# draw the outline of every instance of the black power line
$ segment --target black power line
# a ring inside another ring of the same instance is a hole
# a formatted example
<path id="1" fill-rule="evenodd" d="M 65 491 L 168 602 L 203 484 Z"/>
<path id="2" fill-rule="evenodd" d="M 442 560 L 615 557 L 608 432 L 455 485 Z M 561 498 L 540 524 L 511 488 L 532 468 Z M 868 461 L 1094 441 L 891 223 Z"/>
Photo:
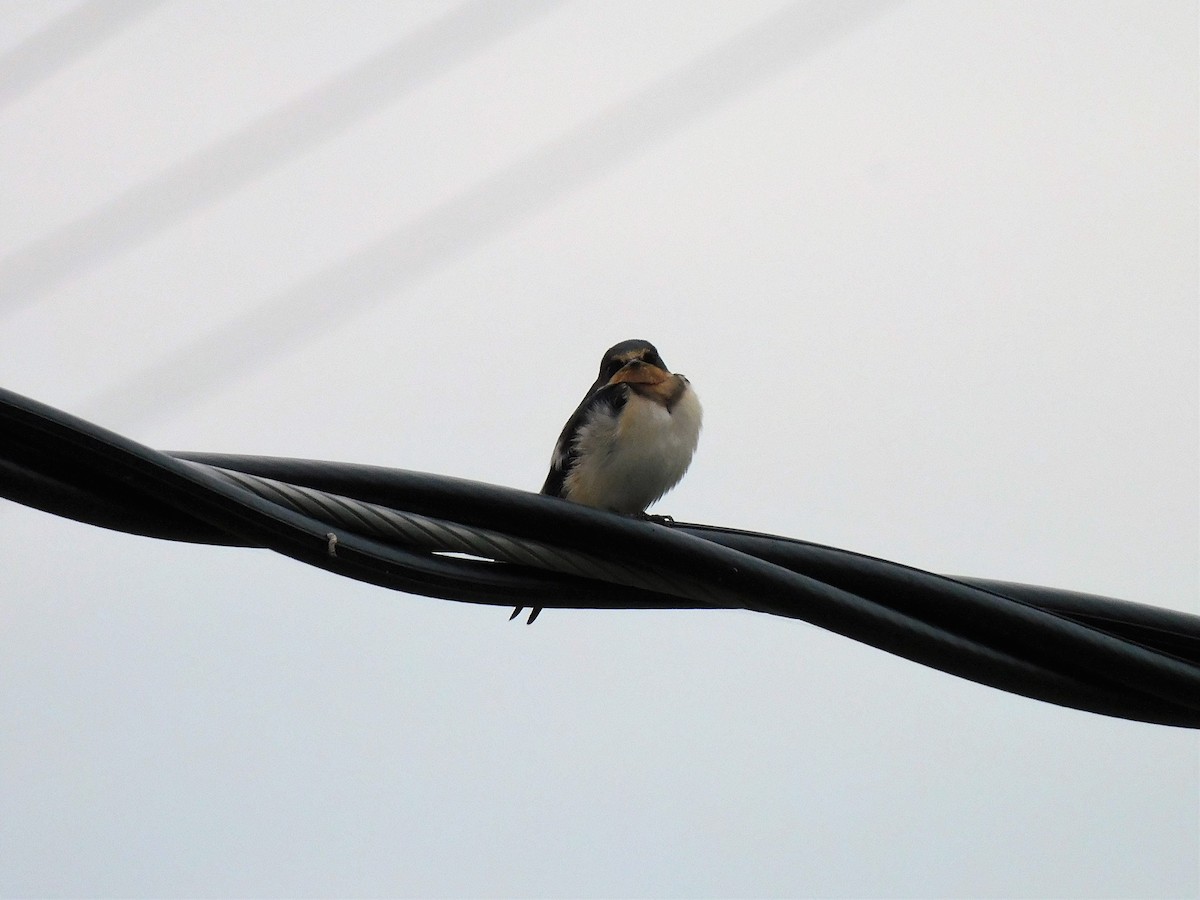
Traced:
<path id="1" fill-rule="evenodd" d="M 741 608 L 802 620 L 963 678 L 1064 706 L 1146 722 L 1200 728 L 1200 617 L 1074 592 L 966 578 L 950 578 L 850 552 L 780 537 L 691 524 L 665 525 L 613 515 L 531 493 L 458 479 L 376 467 L 287 459 L 159 452 L 17 394 L 0 390 L 0 496 L 79 521 L 165 539 L 267 548 L 348 577 L 425 596 L 500 606 L 531 605 L 553 608 Z"/>

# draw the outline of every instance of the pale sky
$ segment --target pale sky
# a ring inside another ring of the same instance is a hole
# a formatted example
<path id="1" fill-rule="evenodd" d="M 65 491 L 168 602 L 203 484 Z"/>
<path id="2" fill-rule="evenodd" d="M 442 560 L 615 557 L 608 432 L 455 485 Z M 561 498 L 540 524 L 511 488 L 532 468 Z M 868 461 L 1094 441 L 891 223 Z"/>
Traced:
<path id="1" fill-rule="evenodd" d="M 611 343 L 645 337 L 695 386 L 706 425 L 691 473 L 654 509 L 677 518 L 810 539 L 936 571 L 1056 586 L 1199 613 L 1198 4 L 1179 2 L 423 2 L 7 2 L 0 22 L 0 384 L 158 448 L 334 459 L 455 475 L 536 491 L 558 434 Z M 1200 896 L 1200 740 L 1196 733 L 1067 710 L 963 681 L 800 623 L 739 611 L 547 611 L 529 628 L 497 609 L 410 596 L 348 581 L 264 551 L 180 545 L 104 531 L 0 502 L 0 896 L 1185 897 Z"/>

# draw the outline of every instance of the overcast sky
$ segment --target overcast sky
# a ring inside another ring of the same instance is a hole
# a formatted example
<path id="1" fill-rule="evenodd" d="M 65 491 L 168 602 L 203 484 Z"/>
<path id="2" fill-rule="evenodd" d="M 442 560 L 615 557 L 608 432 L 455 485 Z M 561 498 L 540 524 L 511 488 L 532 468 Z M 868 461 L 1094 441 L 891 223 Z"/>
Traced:
<path id="1" fill-rule="evenodd" d="M 157 447 L 332 459 L 448 474 L 537 490 L 557 434 L 612 342 L 646 337 L 699 391 L 707 422 L 691 473 L 656 509 L 680 518 L 806 538 L 938 571 L 1058 586 L 1198 613 L 1197 4 L 1180 2 L 420 2 L 9 2 L 0 14 L 0 384 Z M 797 622 L 737 611 L 548 611 L 530 628 L 497 609 L 414 597 L 350 582 L 264 551 L 178 545 L 103 531 L 0 501 L 0 892 L 6 896 L 498 896 L 1193 897 L 1200 893 L 1200 741 L 1195 733 L 1070 711 L 962 681 Z"/>

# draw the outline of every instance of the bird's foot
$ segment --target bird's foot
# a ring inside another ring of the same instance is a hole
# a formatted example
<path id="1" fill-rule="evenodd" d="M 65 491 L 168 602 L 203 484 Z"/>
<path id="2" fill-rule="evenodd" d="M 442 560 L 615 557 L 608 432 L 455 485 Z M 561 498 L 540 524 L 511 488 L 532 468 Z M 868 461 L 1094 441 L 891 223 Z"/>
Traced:
<path id="1" fill-rule="evenodd" d="M 542 611 L 542 608 L 532 608 L 526 624 L 532 624 Z M 515 607 L 513 612 L 510 616 L 510 621 L 516 618 L 526 607 Z"/>
<path id="2" fill-rule="evenodd" d="M 643 512 L 636 516 L 645 521 L 651 522 L 662 525 L 672 525 L 676 522 L 673 517 L 669 515 L 650 514 Z"/>

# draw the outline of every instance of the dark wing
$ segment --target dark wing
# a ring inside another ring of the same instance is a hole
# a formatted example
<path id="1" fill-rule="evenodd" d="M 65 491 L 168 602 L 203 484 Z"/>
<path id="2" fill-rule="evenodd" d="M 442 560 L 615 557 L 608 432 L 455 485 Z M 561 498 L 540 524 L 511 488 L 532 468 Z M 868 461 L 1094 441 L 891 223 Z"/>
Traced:
<path id="1" fill-rule="evenodd" d="M 564 427 L 555 446 L 549 472 L 541 490 L 541 494 L 562 497 L 566 477 L 574 466 L 578 458 L 577 436 L 580 429 L 599 409 L 606 408 L 610 414 L 616 414 L 624 407 L 628 393 L 628 385 L 622 384 L 606 385 L 593 389 L 578 406 Z"/>

